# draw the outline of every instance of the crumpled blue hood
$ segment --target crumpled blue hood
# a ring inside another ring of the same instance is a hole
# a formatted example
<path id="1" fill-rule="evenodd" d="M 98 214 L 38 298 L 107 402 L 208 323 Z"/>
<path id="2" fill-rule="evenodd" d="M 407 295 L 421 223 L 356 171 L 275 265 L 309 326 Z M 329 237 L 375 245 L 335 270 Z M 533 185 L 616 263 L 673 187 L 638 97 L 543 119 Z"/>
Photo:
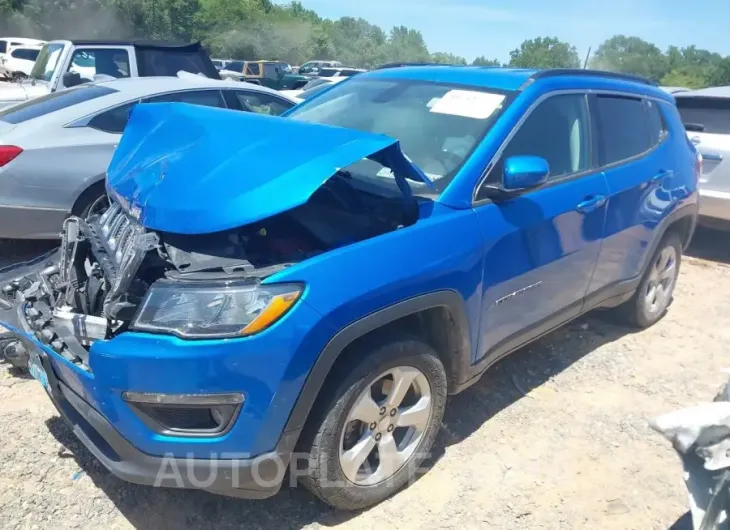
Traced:
<path id="1" fill-rule="evenodd" d="M 108 169 L 107 188 L 111 195 L 145 226 L 156 230 L 184 234 L 212 233 L 252 223 L 304 204 L 314 192 L 340 169 L 364 158 L 370 158 L 390 168 L 404 193 L 411 193 L 405 178 L 429 183 L 428 178 L 405 157 L 395 139 L 381 135 L 270 116 L 174 103 L 136 105 Z"/>

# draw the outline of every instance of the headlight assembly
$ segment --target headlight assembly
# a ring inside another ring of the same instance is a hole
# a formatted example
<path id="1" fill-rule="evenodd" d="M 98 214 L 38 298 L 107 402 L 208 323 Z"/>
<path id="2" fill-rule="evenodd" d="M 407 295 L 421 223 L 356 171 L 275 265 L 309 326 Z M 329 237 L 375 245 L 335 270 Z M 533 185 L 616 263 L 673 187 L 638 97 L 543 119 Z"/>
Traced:
<path id="1" fill-rule="evenodd" d="M 302 293 L 302 285 L 286 284 L 265 285 L 245 283 L 231 283 L 223 284 L 195 282 L 191 283 L 161 281 L 152 285 L 132 323 L 134 330 L 169 333 L 185 338 L 214 338 L 247 336 L 264 330 L 281 318 L 295 303 Z"/>

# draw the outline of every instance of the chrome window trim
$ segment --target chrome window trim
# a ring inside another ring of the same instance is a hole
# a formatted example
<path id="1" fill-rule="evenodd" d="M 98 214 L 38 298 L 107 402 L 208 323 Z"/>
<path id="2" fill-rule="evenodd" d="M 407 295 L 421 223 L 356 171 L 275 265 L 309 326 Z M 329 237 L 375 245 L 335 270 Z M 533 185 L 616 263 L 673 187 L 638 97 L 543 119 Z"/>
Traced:
<path id="1" fill-rule="evenodd" d="M 72 121 L 62 126 L 62 128 L 68 128 L 85 127 L 89 125 L 89 122 L 98 116 L 107 112 L 134 102 L 140 103 L 147 99 L 173 94 L 189 92 L 204 91 L 219 91 L 224 104 L 224 108 L 229 109 L 223 93 L 223 89 L 216 87 L 203 88 L 197 87 L 180 90 L 175 90 L 157 93 L 151 95 L 139 96 L 122 103 L 117 103 L 101 110 L 98 110 L 81 118 Z"/>
<path id="2" fill-rule="evenodd" d="M 536 99 L 528 108 L 501 144 L 483 171 L 472 193 L 472 208 L 493 202 L 491 198 L 477 199 L 478 192 L 482 187 L 492 169 L 500 158 L 509 143 L 514 137 L 527 119 L 538 106 L 549 98 L 564 95 L 604 95 L 656 101 L 660 103 L 667 103 L 664 99 L 654 96 L 622 91 L 601 89 L 562 89 L 545 93 Z M 668 133 L 661 141 L 650 149 L 634 156 L 605 166 L 598 165 L 594 168 L 562 176 L 553 180 L 549 181 L 538 189 L 584 176 L 597 171 L 603 171 L 637 159 L 647 155 L 663 144 L 669 137 Z M 591 142 L 591 151 L 595 143 L 593 138 L 594 130 L 594 117 L 588 101 L 589 119 Z"/>

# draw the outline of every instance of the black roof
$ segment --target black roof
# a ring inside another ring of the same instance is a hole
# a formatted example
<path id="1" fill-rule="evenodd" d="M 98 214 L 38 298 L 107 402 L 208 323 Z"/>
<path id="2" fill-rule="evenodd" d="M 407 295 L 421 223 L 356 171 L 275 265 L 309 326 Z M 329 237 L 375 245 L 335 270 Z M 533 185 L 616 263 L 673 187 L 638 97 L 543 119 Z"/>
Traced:
<path id="1" fill-rule="evenodd" d="M 138 48 L 159 49 L 170 49 L 183 50 L 188 49 L 191 51 L 197 51 L 201 46 L 201 42 L 186 43 L 138 39 L 126 40 L 94 40 L 76 39 L 71 41 L 74 45 L 89 46 L 134 46 Z"/>

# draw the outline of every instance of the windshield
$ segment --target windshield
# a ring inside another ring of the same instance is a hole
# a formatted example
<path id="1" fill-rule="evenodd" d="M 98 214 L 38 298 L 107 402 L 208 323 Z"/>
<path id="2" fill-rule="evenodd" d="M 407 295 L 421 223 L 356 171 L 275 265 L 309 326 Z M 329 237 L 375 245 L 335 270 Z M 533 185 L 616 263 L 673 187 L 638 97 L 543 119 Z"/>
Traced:
<path id="1" fill-rule="evenodd" d="M 31 78 L 43 81 L 50 81 L 56 68 L 62 51 L 65 45 L 61 44 L 45 44 L 41 50 L 31 72 Z"/>
<path id="2" fill-rule="evenodd" d="M 453 86 L 423 81 L 370 79 L 357 77 L 333 87 L 324 93 L 295 107 L 287 116 L 292 119 L 361 130 L 366 132 L 379 133 L 398 139 L 405 155 L 434 181 L 437 191 L 441 192 L 459 170 L 489 129 L 503 108 L 506 95 L 479 88 Z M 374 163 L 362 161 L 349 168 L 354 176 L 363 176 L 367 178 L 392 178 L 392 172 Z M 424 183 L 409 182 L 414 191 L 427 193 L 428 189 Z"/>

